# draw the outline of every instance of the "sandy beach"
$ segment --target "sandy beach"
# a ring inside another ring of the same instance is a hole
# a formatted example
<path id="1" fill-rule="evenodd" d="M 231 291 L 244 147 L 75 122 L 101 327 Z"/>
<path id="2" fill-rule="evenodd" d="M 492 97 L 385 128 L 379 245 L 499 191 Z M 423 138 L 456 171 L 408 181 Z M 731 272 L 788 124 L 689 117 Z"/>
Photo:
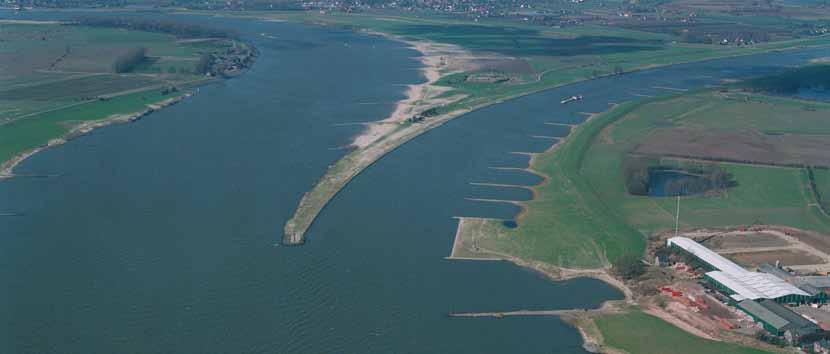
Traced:
<path id="1" fill-rule="evenodd" d="M 355 138 L 352 145 L 359 148 L 364 148 L 377 141 L 391 132 L 403 121 L 428 109 L 448 104 L 464 98 L 460 95 L 438 98 L 443 94 L 448 91 L 448 87 L 434 85 L 442 76 L 459 72 L 468 71 L 474 67 L 474 56 L 469 52 L 457 46 L 424 41 L 408 41 L 401 38 L 381 33 L 371 32 L 394 40 L 406 43 L 413 49 L 421 53 L 420 61 L 423 65 L 422 73 L 426 80 L 424 83 L 409 85 L 405 93 L 406 98 L 398 102 L 394 110 L 387 118 L 367 125 L 367 129 Z"/>

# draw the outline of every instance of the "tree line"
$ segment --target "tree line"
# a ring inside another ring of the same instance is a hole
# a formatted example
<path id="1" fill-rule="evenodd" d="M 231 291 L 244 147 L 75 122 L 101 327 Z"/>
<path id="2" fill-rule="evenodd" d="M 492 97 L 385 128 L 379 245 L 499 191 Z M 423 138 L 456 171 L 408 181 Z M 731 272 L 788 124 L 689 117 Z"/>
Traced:
<path id="1" fill-rule="evenodd" d="M 696 28 L 685 28 L 681 31 L 676 31 L 680 38 L 680 42 L 690 43 L 713 44 L 717 44 L 726 39 L 729 43 L 736 44 L 743 44 L 769 42 L 771 38 L 769 33 L 764 31 L 758 30 L 734 31 L 712 31 L 705 28 Z"/>
<path id="2" fill-rule="evenodd" d="M 106 27 L 165 33 L 185 37 L 195 37 L 202 38 L 206 37 L 217 38 L 226 38 L 235 39 L 239 37 L 238 32 L 228 29 L 222 29 L 204 26 L 199 24 L 189 23 L 167 20 L 155 20 L 143 18 L 117 17 L 86 16 L 76 19 L 76 23 L 80 25 L 95 27 Z"/>
<path id="3" fill-rule="evenodd" d="M 801 89 L 830 88 L 830 65 L 824 64 L 817 64 L 787 70 L 780 74 L 749 80 L 744 82 L 743 86 L 753 91 L 783 94 L 790 94 L 798 92 Z"/>
<path id="4" fill-rule="evenodd" d="M 627 157 L 623 163 L 623 176 L 626 189 L 631 195 L 648 196 L 653 188 L 653 180 L 660 173 L 668 173 L 672 175 L 662 186 L 664 196 L 692 195 L 705 193 L 711 191 L 719 193 L 737 185 L 731 174 L 718 164 L 702 164 L 690 167 L 677 167 L 660 165 L 656 159 L 640 157 Z"/>
<path id="5" fill-rule="evenodd" d="M 128 50 L 117 57 L 113 63 L 113 71 L 117 73 L 125 73 L 133 71 L 133 70 L 147 59 L 147 49 L 143 47 L 137 47 Z"/>

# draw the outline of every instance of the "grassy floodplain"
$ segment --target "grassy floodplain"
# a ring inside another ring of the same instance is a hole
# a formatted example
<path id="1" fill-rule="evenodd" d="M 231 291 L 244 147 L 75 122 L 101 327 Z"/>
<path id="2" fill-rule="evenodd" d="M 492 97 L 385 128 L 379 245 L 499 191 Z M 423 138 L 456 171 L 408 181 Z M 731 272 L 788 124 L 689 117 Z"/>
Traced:
<path id="1" fill-rule="evenodd" d="M 110 118 L 144 112 L 154 105 L 181 97 L 189 88 L 210 79 L 196 72 L 196 66 L 202 53 L 220 51 L 233 44 L 230 40 L 208 38 L 202 39 L 192 38 L 184 39 L 168 34 L 111 28 L 70 25 L 54 22 L 36 22 L 0 21 L 0 62 L 9 64 L 0 66 L 0 163 L 5 168 L 14 163 L 15 157 L 43 146 L 56 139 L 64 138 L 75 129 L 91 123 L 102 123 Z M 113 64 L 120 55 L 137 47 L 147 48 L 147 59 L 128 73 L 114 73 Z"/>
<path id="2" fill-rule="evenodd" d="M 770 352 L 754 348 L 744 347 L 734 344 L 714 341 L 696 337 L 656 317 L 635 310 L 627 313 L 601 316 L 595 319 L 595 323 L 604 340 L 604 344 L 611 347 L 624 350 L 629 353 L 646 354 L 663 354 L 667 353 L 678 354 L 769 354 Z"/>
<path id="3" fill-rule="evenodd" d="M 823 135 L 830 133 L 830 123 L 825 118 L 830 109 L 830 105 L 753 94 L 704 91 L 671 97 L 624 104 L 595 117 L 576 129 L 563 145 L 534 158 L 531 168 L 547 178 L 537 189 L 536 199 L 526 202 L 527 212 L 520 217 L 518 228 L 511 229 L 494 220 L 480 221 L 463 230 L 462 238 L 475 238 L 477 246 L 486 253 L 503 254 L 568 267 L 599 267 L 628 252 L 641 253 L 645 247 L 645 235 L 674 228 L 675 199 L 631 195 L 626 191 L 623 179 L 623 160 L 658 130 L 694 130 L 717 133 L 731 130 L 742 133 L 763 132 L 775 136 L 786 130 L 786 136 Z M 720 195 L 686 196 L 681 201 L 681 227 L 691 228 L 747 225 L 757 223 L 783 225 L 825 233 L 830 232 L 830 220 L 819 212 L 809 186 L 806 170 L 798 167 L 721 163 L 739 184 Z M 820 190 L 828 189 L 826 170 L 818 170 L 817 184 Z M 692 162 L 657 156 L 665 164 L 683 166 Z"/>

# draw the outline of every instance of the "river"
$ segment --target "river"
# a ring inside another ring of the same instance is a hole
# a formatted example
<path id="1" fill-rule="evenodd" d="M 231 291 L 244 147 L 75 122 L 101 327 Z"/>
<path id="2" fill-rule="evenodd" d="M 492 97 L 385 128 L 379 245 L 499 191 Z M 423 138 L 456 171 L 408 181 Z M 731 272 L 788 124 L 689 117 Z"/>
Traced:
<path id="1" fill-rule="evenodd" d="M 604 283 L 589 278 L 553 283 L 540 275 L 502 262 L 447 261 L 458 216 L 512 217 L 517 211 L 511 204 L 474 202 L 465 198 L 529 199 L 527 191 L 475 186 L 469 182 L 527 184 L 538 182 L 536 176 L 489 167 L 526 167 L 528 157 L 510 153 L 542 151 L 555 141 L 531 136 L 565 136 L 566 130 L 544 122 L 579 123 L 587 112 L 604 111 L 610 103 L 715 83 L 721 78 L 769 72 L 827 54 L 827 50 L 808 50 L 677 66 L 581 83 L 506 102 L 468 114 L 414 140 L 370 167 L 333 200 L 310 229 L 308 243 L 301 247 L 277 247 L 283 225 L 302 195 L 345 150 L 341 149 L 360 128 L 346 123 L 385 118 L 408 84 L 419 82 L 417 53 L 388 39 L 333 28 L 247 20 L 211 19 L 212 24 L 235 27 L 262 52 L 254 68 L 243 76 L 199 89 L 198 95 L 132 124 L 105 128 L 31 157 L 17 168 L 17 173 L 58 174 L 53 178 L 16 178 L 0 182 L 0 212 L 22 213 L 22 217 L 0 217 L 0 353 L 585 353 L 577 331 L 555 318 L 448 319 L 447 312 L 588 308 L 623 295 Z M 560 106 L 560 98 L 583 93 L 584 101 Z M 58 17 L 62 14 L 33 13 L 31 18 Z"/>

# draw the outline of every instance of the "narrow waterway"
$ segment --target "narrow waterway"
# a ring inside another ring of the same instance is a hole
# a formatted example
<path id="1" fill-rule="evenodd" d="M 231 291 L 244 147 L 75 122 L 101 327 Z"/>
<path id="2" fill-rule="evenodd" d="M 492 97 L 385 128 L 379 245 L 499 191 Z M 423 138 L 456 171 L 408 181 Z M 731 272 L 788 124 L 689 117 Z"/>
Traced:
<path id="1" fill-rule="evenodd" d="M 389 113 L 407 84 L 419 81 L 417 52 L 382 38 L 330 28 L 247 20 L 210 19 L 213 24 L 235 27 L 260 48 L 262 54 L 253 70 L 238 78 L 204 88 L 194 97 L 133 124 L 106 128 L 42 153 L 18 166 L 18 173 L 58 173 L 56 178 L 18 178 L 0 182 L 0 212 L 22 213 L 22 217 L 0 217 L 0 352 L 26 353 L 584 353 L 578 333 L 556 318 L 453 319 L 447 313 L 596 307 L 604 300 L 622 298 L 618 291 L 590 278 L 557 283 L 506 263 L 447 261 L 458 216 L 512 217 L 518 211 L 511 204 L 474 202 L 465 198 L 527 199 L 527 190 L 475 186 L 471 182 L 530 184 L 538 182 L 535 176 L 491 167 L 525 167 L 528 157 L 513 152 L 541 152 L 555 141 L 532 136 L 565 136 L 567 130 L 548 122 L 580 123 L 585 116 L 579 113 L 604 111 L 611 103 L 688 88 L 717 83 L 719 79 L 775 70 L 828 54 L 814 50 L 677 66 L 577 84 L 514 100 L 466 115 L 414 140 L 370 167 L 333 200 L 310 230 L 308 243 L 302 247 L 277 247 L 283 225 L 301 196 L 344 151 L 340 149 L 360 127 L 341 123 L 381 119 Z M 586 95 L 584 101 L 560 106 L 560 98 L 576 94 Z"/>

